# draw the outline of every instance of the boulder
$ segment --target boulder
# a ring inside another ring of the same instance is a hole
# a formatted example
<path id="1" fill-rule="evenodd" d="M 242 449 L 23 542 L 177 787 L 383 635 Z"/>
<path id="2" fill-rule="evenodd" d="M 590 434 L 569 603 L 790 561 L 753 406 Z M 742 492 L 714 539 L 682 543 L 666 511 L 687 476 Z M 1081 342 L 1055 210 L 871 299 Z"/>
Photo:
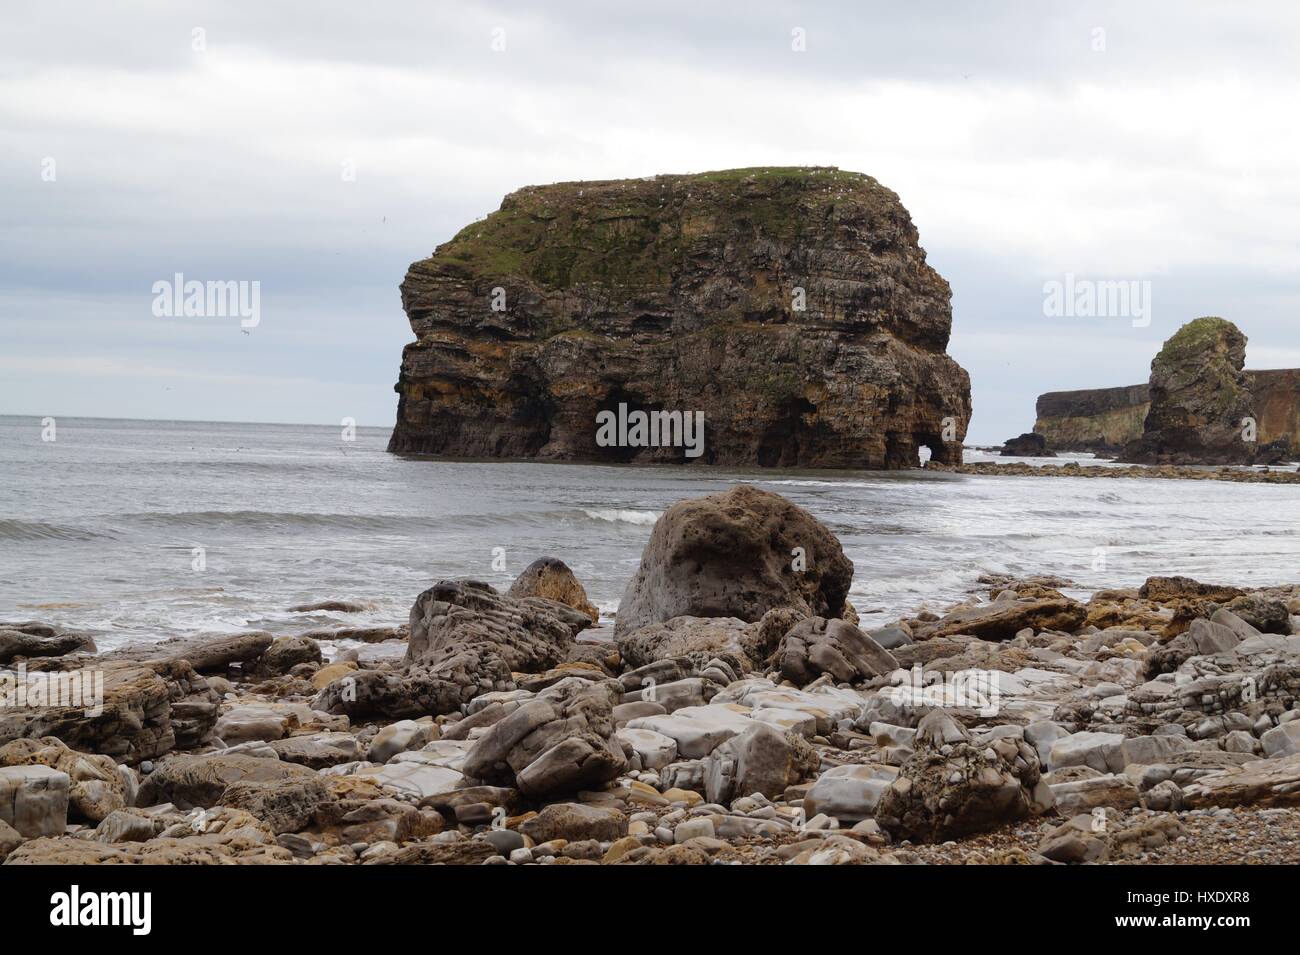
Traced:
<path id="1" fill-rule="evenodd" d="M 293 667 L 303 663 L 320 664 L 323 658 L 319 644 L 313 639 L 303 636 L 284 636 L 275 640 L 256 661 L 255 668 L 259 675 L 278 675 L 288 673 Z"/>
<path id="2" fill-rule="evenodd" d="M 302 776 L 261 781 L 242 780 L 230 783 L 220 797 L 219 804 L 226 807 L 245 810 L 268 825 L 276 834 L 300 832 L 315 818 L 329 819 L 329 810 L 338 801 L 319 778 Z"/>
<path id="3" fill-rule="evenodd" d="M 411 720 L 402 720 L 384 727 L 373 739 L 366 757 L 368 761 L 381 764 L 386 763 L 399 753 L 418 748 L 424 745 L 436 736 L 437 727 L 431 722 L 418 722 Z"/>
<path id="4" fill-rule="evenodd" d="M 543 808 L 540 813 L 524 821 L 519 828 L 521 833 L 538 844 L 557 839 L 563 839 L 572 842 L 591 839 L 601 842 L 611 842 L 627 835 L 628 821 L 625 815 L 617 809 L 576 803 L 554 803 Z"/>
<path id="5" fill-rule="evenodd" d="M 1241 642 L 1241 637 L 1229 627 L 1199 618 L 1192 621 L 1187 632 L 1188 637 L 1199 655 L 1212 655 L 1228 651 Z"/>
<path id="6" fill-rule="evenodd" d="M 108 814 L 96 827 L 93 837 L 96 841 L 108 843 L 144 842 L 153 838 L 164 829 L 163 821 L 137 809 L 119 809 Z"/>
<path id="7" fill-rule="evenodd" d="M 45 765 L 0 766 L 0 822 L 7 824 L 28 840 L 46 836 L 62 836 L 67 824 L 70 782 L 68 775 Z"/>
<path id="8" fill-rule="evenodd" d="M 888 766 L 847 764 L 829 769 L 822 773 L 805 796 L 803 808 L 806 817 L 811 818 L 824 813 L 845 823 L 854 823 L 874 816 L 881 799 L 898 776 L 898 769 Z"/>
<path id="9" fill-rule="evenodd" d="M 929 712 L 918 724 L 914 754 L 903 763 L 896 778 L 882 796 L 874 818 L 894 837 L 927 842 L 941 841 L 986 830 L 1007 822 L 1049 809 L 1052 803 L 1050 792 L 1042 780 L 1035 748 L 1022 740 L 1005 737 L 982 743 L 972 740 L 967 731 L 940 709 Z"/>
<path id="10" fill-rule="evenodd" d="M 1000 451 L 1000 456 L 1047 457 L 1056 457 L 1055 452 L 1049 449 L 1047 440 L 1044 435 L 1033 432 L 1029 432 L 1007 440 Z"/>
<path id="11" fill-rule="evenodd" d="M 464 579 L 441 581 L 420 595 L 411 609 L 410 634 L 405 660 L 406 664 L 428 664 L 438 659 L 439 652 L 467 649 L 474 645 L 488 645 L 513 672 L 537 673 L 550 669 L 565 661 L 577 634 L 593 622 L 588 615 L 564 604 L 541 597 L 516 598 L 500 594 L 487 583 Z"/>
<path id="12" fill-rule="evenodd" d="M 1259 740 L 1267 758 L 1285 757 L 1300 754 L 1300 720 L 1293 720 L 1281 724 L 1263 733 Z"/>
<path id="13" fill-rule="evenodd" d="M 0 665 L 7 664 L 16 658 L 57 657 L 76 652 L 94 652 L 96 648 L 92 638 L 83 634 L 60 632 L 28 632 L 37 628 L 43 631 L 48 628 L 30 626 L 26 629 L 13 629 L 10 625 L 0 624 Z"/>
<path id="14" fill-rule="evenodd" d="M 529 597 L 545 598 L 564 604 L 586 615 L 595 623 L 599 621 L 599 611 L 589 600 L 585 590 L 572 571 L 562 560 L 552 557 L 542 557 L 533 562 L 515 579 L 506 595 L 517 600 Z"/>
<path id="15" fill-rule="evenodd" d="M 742 660 L 751 661 L 747 646 L 752 625 L 734 617 L 705 618 L 690 616 L 679 616 L 664 622 L 653 624 L 625 633 L 616 639 L 624 664 L 637 669 L 666 660 L 699 659 L 725 653 Z"/>
<path id="16" fill-rule="evenodd" d="M 886 675 L 899 669 L 897 659 L 856 626 L 841 619 L 809 617 L 796 624 L 782 639 L 775 654 L 775 662 L 784 677 L 799 686 L 806 685 L 824 674 L 829 674 L 836 683 L 855 683 Z"/>
<path id="17" fill-rule="evenodd" d="M 356 761 L 362 758 L 362 753 L 356 737 L 347 732 L 325 732 L 292 736 L 269 742 L 269 748 L 283 761 L 302 765 L 315 770 Z"/>
<path id="18" fill-rule="evenodd" d="M 541 692 L 488 728 L 474 743 L 462 767 L 466 775 L 481 782 L 514 785 L 529 798 L 538 798 L 595 787 L 620 775 L 627 761 L 616 739 L 612 709 L 619 701 L 622 693 L 616 681 L 597 683 L 570 677 Z"/>
<path id="19" fill-rule="evenodd" d="M 1080 732 L 1057 740 L 1051 747 L 1049 761 L 1053 770 L 1075 766 L 1087 766 L 1102 773 L 1123 771 L 1125 764 L 1125 758 L 1122 749 L 1125 739 L 1122 735 L 1102 732 Z"/>
<path id="20" fill-rule="evenodd" d="M 790 607 L 803 616 L 841 617 L 854 569 L 835 536 L 811 514 L 781 496 L 746 485 L 738 485 L 726 492 L 676 503 L 655 523 L 638 569 L 625 590 L 616 619 L 616 637 L 680 616 L 730 617 L 754 623 L 772 608 Z"/>
<path id="21" fill-rule="evenodd" d="M 134 793 L 135 783 L 129 768 L 118 766 L 110 757 L 75 752 L 57 738 L 49 737 L 38 740 L 29 739 L 15 740 L 0 748 L 0 766 L 45 766 L 63 773 L 69 778 L 67 797 L 74 815 L 89 822 L 99 822 L 112 812 L 128 806 Z"/>
<path id="22" fill-rule="evenodd" d="M 773 799 L 784 793 L 787 787 L 798 783 L 817 770 L 820 760 L 817 752 L 799 736 L 783 732 L 763 723 L 756 724 L 721 744 L 707 757 L 704 773 L 706 799 L 711 803 L 728 804 L 734 798 L 760 793 Z"/>
<path id="23" fill-rule="evenodd" d="M 625 728 L 616 731 L 616 738 L 626 751 L 639 755 L 641 767 L 648 770 L 658 770 L 675 761 L 677 757 L 677 745 L 675 740 L 660 733 L 646 729 Z"/>
<path id="24" fill-rule="evenodd" d="M 218 805 L 227 787 L 238 782 L 263 783 L 317 778 L 316 773 L 305 767 L 277 760 L 238 754 L 215 754 L 203 755 L 175 755 L 159 763 L 143 782 L 137 800 L 137 805 L 148 806 L 168 801 L 183 810 L 199 807 L 210 807 Z"/>
<path id="25" fill-rule="evenodd" d="M 1285 602 L 1279 599 L 1260 594 L 1248 594 L 1234 599 L 1227 604 L 1228 610 L 1259 632 L 1286 635 L 1291 633 L 1289 611 Z"/>
<path id="26" fill-rule="evenodd" d="M 8 856 L 25 841 L 24 837 L 8 823 L 0 819 L 0 864 L 4 863 Z"/>
<path id="27" fill-rule="evenodd" d="M 1152 362 L 1149 386 L 1150 406 L 1141 437 L 1126 444 L 1118 460 L 1129 463 L 1162 464 L 1249 464 L 1255 459 L 1257 433 L 1248 440 L 1247 419 L 1255 420 L 1250 378 L 1244 371 L 1246 338 L 1232 322 L 1216 317 L 1201 317 L 1184 325 L 1167 341 Z"/>
<path id="28" fill-rule="evenodd" d="M 1148 578 L 1139 589 L 1138 596 L 1142 599 L 1162 604 L 1184 601 L 1200 602 L 1209 601 L 1224 603 L 1245 595 L 1241 589 L 1231 586 L 1204 583 L 1191 578 L 1180 576 L 1154 576 Z"/>
<path id="29" fill-rule="evenodd" d="M 484 643 L 465 647 L 449 646 L 427 653 L 422 664 L 410 666 L 403 670 L 360 670 L 344 674 L 321 690 L 311 703 L 313 709 L 356 717 L 377 717 L 389 719 L 415 718 L 456 712 L 466 703 L 483 693 L 514 688 L 511 671 L 493 645 Z"/>
<path id="30" fill-rule="evenodd" d="M 1072 632 L 1083 624 L 1087 616 L 1087 610 L 1084 605 L 1053 591 L 1045 593 L 1041 596 L 1021 597 L 1009 590 L 1001 593 L 998 598 L 988 603 L 962 608 L 947 614 L 934 624 L 925 628 L 925 639 L 931 639 L 964 634 L 992 641 L 1009 640 L 1025 629 Z"/>
<path id="31" fill-rule="evenodd" d="M 147 759 L 155 759 L 175 748 L 196 748 L 210 741 L 218 713 L 218 699 L 205 680 L 185 660 L 161 661 L 145 664 L 105 660 L 92 671 L 29 674 L 29 678 L 93 676 L 98 699 L 74 704 L 0 708 L 0 743 L 21 738 L 56 737 L 78 752 L 102 754 L 132 765 Z"/>

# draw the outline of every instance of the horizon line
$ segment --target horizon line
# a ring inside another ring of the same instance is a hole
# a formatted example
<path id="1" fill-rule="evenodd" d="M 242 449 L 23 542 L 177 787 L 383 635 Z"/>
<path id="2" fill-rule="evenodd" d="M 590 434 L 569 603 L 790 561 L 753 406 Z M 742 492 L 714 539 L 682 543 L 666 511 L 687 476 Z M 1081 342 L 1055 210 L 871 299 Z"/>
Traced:
<path id="1" fill-rule="evenodd" d="M 335 423 L 329 423 L 294 421 L 246 420 L 230 420 L 197 418 L 147 418 L 75 414 L 33 414 L 2 412 L 0 418 L 33 418 L 39 421 L 44 417 L 97 421 L 114 421 L 156 423 L 217 424 L 248 424 L 337 428 L 342 425 Z M 355 426 L 359 428 L 392 428 L 392 425 L 371 425 L 358 422 Z"/>

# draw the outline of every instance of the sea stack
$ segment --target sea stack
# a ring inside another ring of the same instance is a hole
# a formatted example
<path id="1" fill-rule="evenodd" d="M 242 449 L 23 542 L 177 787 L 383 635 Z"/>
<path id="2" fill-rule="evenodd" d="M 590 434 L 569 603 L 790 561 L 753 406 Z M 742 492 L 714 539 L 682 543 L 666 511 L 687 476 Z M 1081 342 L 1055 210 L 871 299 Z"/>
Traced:
<path id="1" fill-rule="evenodd" d="M 958 463 L 971 407 L 968 375 L 945 351 L 951 330 L 950 287 L 927 262 L 911 218 L 895 194 L 867 175 L 830 168 L 754 168 L 699 174 L 528 187 L 507 196 L 499 209 L 410 267 L 400 291 L 416 340 L 405 347 L 397 389 L 401 398 L 389 451 L 459 457 L 841 468 L 917 467 L 922 445 L 938 463 Z M 601 431 L 601 419 L 637 417 L 647 419 L 646 428 Z M 685 440 L 684 423 L 703 417 L 703 442 Z"/>
<path id="2" fill-rule="evenodd" d="M 1185 324 L 1167 341 L 1152 362 L 1149 389 L 1150 405 L 1141 437 L 1125 446 L 1119 460 L 1131 463 L 1168 464 L 1248 464 L 1255 460 L 1258 443 L 1258 426 L 1253 407 L 1250 378 L 1244 370 L 1247 337 L 1232 323 L 1219 317 L 1203 317 Z"/>

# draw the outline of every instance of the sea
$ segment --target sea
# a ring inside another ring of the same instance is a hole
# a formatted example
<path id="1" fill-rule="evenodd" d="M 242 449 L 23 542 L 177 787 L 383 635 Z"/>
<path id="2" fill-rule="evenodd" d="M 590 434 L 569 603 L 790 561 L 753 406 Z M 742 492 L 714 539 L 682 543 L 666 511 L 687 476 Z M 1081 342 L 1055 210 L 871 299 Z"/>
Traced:
<path id="1" fill-rule="evenodd" d="M 572 568 L 603 615 L 611 618 L 656 520 L 672 503 L 746 482 L 785 495 L 821 519 L 838 537 L 856 569 L 850 597 L 867 626 L 881 625 L 924 608 L 938 611 L 979 591 L 983 574 L 1052 575 L 1068 578 L 1077 596 L 1102 587 L 1139 585 L 1149 575 L 1179 574 L 1242 585 L 1293 583 L 1300 577 L 1300 486 L 1174 480 L 1001 477 L 929 471 L 813 471 L 418 459 L 386 453 L 390 429 L 294 425 L 0 416 L 0 620 L 37 620 L 92 634 L 101 649 L 177 636 L 264 629 L 280 635 L 333 626 L 377 626 L 404 623 L 416 595 L 440 579 L 469 576 L 505 588 L 535 557 L 558 556 Z M 361 613 L 291 612 L 292 606 L 330 598 L 365 602 Z M 967 450 L 968 460 L 991 460 L 986 452 Z M 1103 467 L 1108 463 L 1080 456 L 1085 465 Z"/>

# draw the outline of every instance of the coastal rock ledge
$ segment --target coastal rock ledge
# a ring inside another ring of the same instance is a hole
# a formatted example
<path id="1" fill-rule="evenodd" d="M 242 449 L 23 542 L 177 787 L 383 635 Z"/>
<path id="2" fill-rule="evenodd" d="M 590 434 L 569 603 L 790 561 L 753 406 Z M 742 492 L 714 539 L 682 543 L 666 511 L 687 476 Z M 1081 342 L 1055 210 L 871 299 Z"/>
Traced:
<path id="1" fill-rule="evenodd" d="M 772 466 L 891 468 L 917 466 L 922 445 L 936 462 L 957 464 L 970 413 L 969 375 L 945 353 L 951 329 L 950 287 L 927 263 L 911 218 L 895 194 L 867 175 L 830 168 L 754 168 L 699 174 L 527 187 L 507 196 L 500 208 L 411 266 L 400 289 L 416 340 L 405 347 L 400 375 L 398 416 L 389 451 L 459 457 Z M 633 427 L 616 443 L 598 435 L 598 414 L 640 411 L 704 415 L 703 442 L 673 433 L 670 441 L 642 440 Z"/>

